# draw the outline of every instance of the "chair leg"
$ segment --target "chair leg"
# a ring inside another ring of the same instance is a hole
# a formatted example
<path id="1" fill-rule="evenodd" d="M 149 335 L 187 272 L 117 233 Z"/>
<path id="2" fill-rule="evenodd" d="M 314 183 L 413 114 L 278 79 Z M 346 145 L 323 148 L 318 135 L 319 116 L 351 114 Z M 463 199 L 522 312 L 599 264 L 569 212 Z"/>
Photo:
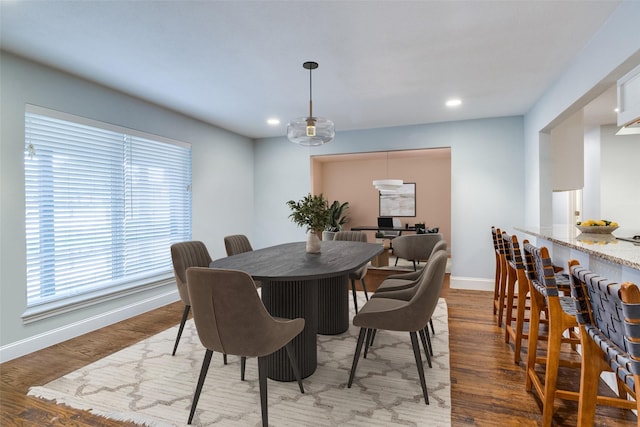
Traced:
<path id="1" fill-rule="evenodd" d="M 173 356 L 174 356 L 177 350 L 178 344 L 182 334 L 190 309 L 190 305 L 185 305 L 181 321 L 176 339 L 173 350 L 172 355 Z"/>
<path id="2" fill-rule="evenodd" d="M 228 364 L 227 355 L 228 354 L 223 354 L 223 361 L 224 365 L 227 365 Z"/>
<path id="3" fill-rule="evenodd" d="M 355 280 L 352 279 L 351 281 L 352 293 L 354 304 L 355 311 L 356 315 L 358 313 L 357 300 L 356 288 L 355 284 Z"/>
<path id="4" fill-rule="evenodd" d="M 244 381 L 245 379 L 246 362 L 246 358 L 247 357 L 243 356 L 241 358 L 241 381 Z"/>
<path id="5" fill-rule="evenodd" d="M 365 280 L 363 277 L 361 280 L 362 287 L 365 295 L 366 301 L 370 300 L 369 299 L 366 286 Z"/>
<path id="6" fill-rule="evenodd" d="M 424 371 L 421 358 L 419 345 L 416 332 L 410 332 L 411 340 L 413 348 L 416 363 L 420 381 L 424 399 L 426 404 L 429 405 L 428 395 L 427 388 L 424 376 Z"/>
<path id="7" fill-rule="evenodd" d="M 435 335 L 435 331 L 433 321 L 431 318 L 429 321 L 429 323 L 431 327 L 432 334 Z"/>
<path id="8" fill-rule="evenodd" d="M 395 264 L 396 267 L 398 262 L 398 257 L 396 257 Z"/>
<path id="9" fill-rule="evenodd" d="M 414 260 L 412 260 L 414 271 L 418 270 L 417 269 L 416 265 L 416 261 Z"/>
<path id="10" fill-rule="evenodd" d="M 268 415 L 267 392 L 267 357 L 258 357 L 258 363 L 259 385 L 261 406 L 262 418 L 262 427 L 268 427 Z"/>
<path id="11" fill-rule="evenodd" d="M 348 383 L 348 388 L 351 388 L 355 374 L 359 358 L 364 340 L 367 330 L 366 328 L 361 328 L 359 334 L 355 352 L 352 364 L 352 366 Z"/>
<path id="12" fill-rule="evenodd" d="M 426 328 L 419 331 L 426 357 L 428 362 L 428 366 L 432 369 L 432 366 L 430 354 L 432 352 L 431 345 L 427 343 L 428 329 L 427 330 Z"/>
<path id="13" fill-rule="evenodd" d="M 373 345 L 377 330 L 375 329 L 373 329 L 373 331 L 371 335 L 369 340 L 368 341 L 368 346 L 373 346 Z"/>
<path id="14" fill-rule="evenodd" d="M 293 351 L 293 345 L 291 341 L 286 344 L 285 348 L 292 368 L 294 372 L 296 378 L 301 392 L 304 394 L 304 390 L 303 385 L 301 379 L 299 367 L 295 354 Z"/>
<path id="15" fill-rule="evenodd" d="M 367 359 L 366 358 L 368 353 L 368 350 L 370 346 L 370 342 L 372 342 L 372 337 L 376 330 L 374 329 L 368 329 L 367 331 L 367 335 L 365 341 L 365 346 L 363 358 Z"/>
<path id="16" fill-rule="evenodd" d="M 198 381 L 193 399 L 189 417 L 188 420 L 188 424 L 191 424 L 192 420 L 194 416 L 197 405 L 200 395 L 208 370 L 213 353 L 213 350 L 206 349 L 205 355 L 201 369 L 200 374 Z"/>
<path id="17" fill-rule="evenodd" d="M 430 337 L 430 333 L 427 326 L 425 328 L 420 331 L 424 334 L 424 340 L 425 338 L 428 349 L 429 354 L 432 356 L 434 355 L 431 341 Z M 426 349 L 425 347 L 425 353 L 427 350 L 427 348 Z"/>

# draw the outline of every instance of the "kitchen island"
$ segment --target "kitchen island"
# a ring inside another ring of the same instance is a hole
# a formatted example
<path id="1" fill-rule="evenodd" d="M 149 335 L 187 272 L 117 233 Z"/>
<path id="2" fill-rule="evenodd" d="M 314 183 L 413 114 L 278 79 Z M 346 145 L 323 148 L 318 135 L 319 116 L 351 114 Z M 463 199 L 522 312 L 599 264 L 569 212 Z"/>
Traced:
<path id="1" fill-rule="evenodd" d="M 570 259 L 577 259 L 583 266 L 596 273 L 613 281 L 620 282 L 629 281 L 640 285 L 640 244 L 618 239 L 616 237 L 628 237 L 640 234 L 640 230 L 624 229 L 619 229 L 608 235 L 585 233 L 581 233 L 575 226 L 561 225 L 543 227 L 515 227 L 515 230 L 525 233 L 531 242 L 537 246 L 546 246 L 550 251 L 554 263 L 565 267 Z M 535 241 L 528 236 L 535 236 Z"/>

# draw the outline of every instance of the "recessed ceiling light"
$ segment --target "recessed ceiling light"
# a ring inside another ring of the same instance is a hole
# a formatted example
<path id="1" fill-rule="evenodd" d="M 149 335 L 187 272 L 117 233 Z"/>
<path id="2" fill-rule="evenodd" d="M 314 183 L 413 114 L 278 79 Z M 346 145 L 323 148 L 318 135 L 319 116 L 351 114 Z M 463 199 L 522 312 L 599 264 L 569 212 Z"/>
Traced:
<path id="1" fill-rule="evenodd" d="M 618 108 L 614 108 L 614 112 L 618 113 L 619 111 L 619 109 Z"/>
<path id="2" fill-rule="evenodd" d="M 267 120 L 267 123 L 272 126 L 280 124 L 280 120 L 276 118 L 271 118 Z"/>
<path id="3" fill-rule="evenodd" d="M 462 103 L 463 102 L 459 99 L 451 99 L 446 101 L 446 106 L 449 107 L 453 107 L 460 106 Z"/>

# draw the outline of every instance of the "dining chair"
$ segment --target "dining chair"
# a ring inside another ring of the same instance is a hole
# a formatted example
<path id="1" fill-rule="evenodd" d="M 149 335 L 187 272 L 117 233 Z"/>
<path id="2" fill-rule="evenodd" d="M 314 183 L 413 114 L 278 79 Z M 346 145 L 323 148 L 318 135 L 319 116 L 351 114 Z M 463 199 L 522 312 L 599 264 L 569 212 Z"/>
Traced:
<path id="1" fill-rule="evenodd" d="M 442 235 L 438 233 L 428 233 L 426 234 L 417 234 L 400 236 L 394 239 L 394 247 L 393 252 L 396 257 L 396 266 L 398 258 L 403 258 L 412 261 L 414 271 L 417 271 L 416 262 L 427 260 L 432 251 L 434 245 L 439 241 L 443 239 Z"/>
<path id="2" fill-rule="evenodd" d="M 425 267 L 426 271 L 422 277 L 415 294 L 409 301 L 387 298 L 373 298 L 367 302 L 353 320 L 354 326 L 360 327 L 359 333 L 348 383 L 348 389 L 352 386 L 365 338 L 371 330 L 385 330 L 409 332 L 423 396 L 425 403 L 429 404 L 428 394 L 418 339 L 418 332 L 425 329 L 434 312 L 438 302 L 446 269 L 447 255 L 445 251 L 438 251 Z"/>
<path id="3" fill-rule="evenodd" d="M 252 251 L 254 250 L 247 236 L 242 234 L 233 235 L 225 236 L 224 239 L 225 249 L 228 256 L 230 256 Z M 260 288 L 262 285 L 261 281 L 253 280 L 257 288 Z"/>
<path id="4" fill-rule="evenodd" d="M 293 351 L 292 341 L 304 328 L 305 320 L 301 318 L 291 319 L 275 319 L 267 311 L 262 302 L 251 277 L 242 271 L 211 268 L 192 267 L 187 270 L 187 286 L 192 301 L 193 317 L 199 339 L 206 350 L 195 392 L 187 424 L 192 422 L 209 367 L 213 351 L 240 356 L 244 359 L 255 356 L 258 360 L 258 369 L 262 422 L 263 427 L 268 427 L 267 382 L 267 356 L 284 347 L 301 392 L 304 393 L 297 360 Z"/>
<path id="5" fill-rule="evenodd" d="M 369 298 L 366 286 L 365 279 L 368 269 L 366 264 L 355 271 L 349 273 L 349 278 L 351 285 L 355 312 L 358 313 L 357 298 L 357 294 L 355 280 L 360 280 L 362 288 L 364 292 L 365 298 L 368 302 Z M 367 242 L 367 236 L 364 232 L 358 231 L 338 231 L 334 236 L 334 241 L 346 241 Z"/>
<path id="6" fill-rule="evenodd" d="M 617 382 L 619 399 L 613 399 L 608 403 L 620 403 L 612 405 L 635 410 L 640 414 L 640 404 L 636 399 L 640 394 L 640 291 L 637 285 L 629 282 L 618 284 L 599 276 L 580 266 L 578 260 L 570 260 L 569 265 L 572 292 L 577 314 L 577 320 L 579 324 L 582 349 L 581 377 L 578 410 L 578 426 L 594 426 L 596 405 L 599 401 L 597 392 L 602 371 L 614 371 Z M 626 399 L 628 393 L 634 401 Z"/>
<path id="7" fill-rule="evenodd" d="M 423 267 L 422 269 L 407 273 L 395 274 L 387 276 L 378 287 L 374 293 L 374 297 L 387 297 L 405 300 L 409 300 L 413 295 L 415 293 L 411 290 L 418 282 L 425 270 Z M 447 241 L 443 239 L 436 242 L 427 260 L 427 263 L 432 255 L 441 250 L 447 251 Z M 434 335 L 435 331 L 432 320 L 430 321 L 431 330 Z M 393 292 L 393 294 L 385 295 L 388 292 Z"/>
<path id="8" fill-rule="evenodd" d="M 186 270 L 190 267 L 208 267 L 212 260 L 208 251 L 204 243 L 200 241 L 188 241 L 173 244 L 170 249 L 171 253 L 174 274 L 180 298 L 185 305 L 174 346 L 172 355 L 175 355 L 186 322 L 190 311 L 191 305 L 187 284 Z"/>
<path id="9" fill-rule="evenodd" d="M 242 234 L 238 234 L 236 235 L 230 235 L 224 237 L 224 242 L 227 255 L 230 256 L 246 252 L 253 251 L 252 246 L 247 236 Z"/>

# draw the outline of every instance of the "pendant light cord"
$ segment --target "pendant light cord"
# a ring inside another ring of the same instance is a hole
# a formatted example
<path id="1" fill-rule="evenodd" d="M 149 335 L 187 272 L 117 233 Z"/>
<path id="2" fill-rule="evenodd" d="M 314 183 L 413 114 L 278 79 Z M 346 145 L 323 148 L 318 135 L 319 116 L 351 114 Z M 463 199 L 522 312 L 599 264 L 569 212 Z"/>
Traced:
<path id="1" fill-rule="evenodd" d="M 309 112 L 309 118 L 311 118 L 313 117 L 312 108 L 312 68 L 309 68 L 310 76 L 309 81 L 310 79 L 309 87 L 309 91 L 310 93 L 309 98 L 310 98 L 309 105 L 310 114 Z"/>

